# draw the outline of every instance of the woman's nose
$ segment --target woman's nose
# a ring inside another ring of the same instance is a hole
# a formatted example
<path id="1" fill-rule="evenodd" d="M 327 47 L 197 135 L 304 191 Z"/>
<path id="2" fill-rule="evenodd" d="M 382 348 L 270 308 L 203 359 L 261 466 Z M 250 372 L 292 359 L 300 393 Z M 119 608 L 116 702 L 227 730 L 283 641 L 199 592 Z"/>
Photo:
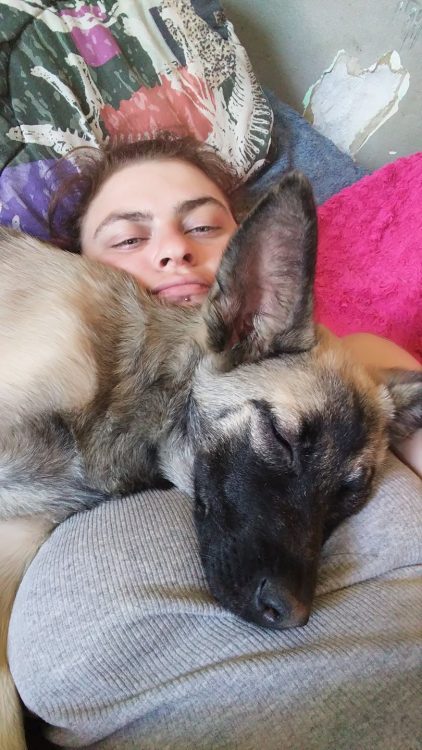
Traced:
<path id="1" fill-rule="evenodd" d="M 177 235 L 173 234 L 160 244 L 157 255 L 157 261 L 160 268 L 172 268 L 185 265 L 192 265 L 194 262 L 194 255 L 188 239 L 183 235 Z"/>

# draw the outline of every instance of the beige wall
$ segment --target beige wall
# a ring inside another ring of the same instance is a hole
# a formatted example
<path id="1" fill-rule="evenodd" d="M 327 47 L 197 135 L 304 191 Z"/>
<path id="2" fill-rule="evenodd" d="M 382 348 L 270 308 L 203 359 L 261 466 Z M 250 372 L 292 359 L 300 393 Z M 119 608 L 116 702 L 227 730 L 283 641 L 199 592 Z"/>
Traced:
<path id="1" fill-rule="evenodd" d="M 422 149 L 422 0 L 223 0 L 223 4 L 238 36 L 245 46 L 260 80 L 301 113 L 305 110 L 302 103 L 305 94 L 331 64 L 339 50 L 344 49 L 349 60 L 355 58 L 350 64 L 352 71 L 330 88 L 334 76 L 324 78 L 325 89 L 320 88 L 319 110 L 324 121 L 330 103 L 340 111 L 346 106 L 346 114 L 335 123 L 333 132 L 340 138 L 346 122 L 356 116 L 357 120 L 351 127 L 362 128 L 367 141 L 355 154 L 354 158 L 363 165 L 374 168 L 402 156 Z M 360 74 L 360 69 L 369 67 L 393 49 L 398 54 L 394 56 L 408 73 L 408 91 L 403 95 L 407 84 L 404 80 L 400 95 L 391 96 L 387 106 L 388 72 L 392 80 L 399 75 L 379 68 L 380 77 L 378 82 L 370 73 Z M 360 86 L 356 107 L 347 115 L 348 84 Z M 399 109 L 380 125 L 388 110 L 392 112 L 394 100 Z M 369 109 L 379 107 L 378 117 L 369 116 Z M 361 125 L 360 117 L 369 121 Z"/>

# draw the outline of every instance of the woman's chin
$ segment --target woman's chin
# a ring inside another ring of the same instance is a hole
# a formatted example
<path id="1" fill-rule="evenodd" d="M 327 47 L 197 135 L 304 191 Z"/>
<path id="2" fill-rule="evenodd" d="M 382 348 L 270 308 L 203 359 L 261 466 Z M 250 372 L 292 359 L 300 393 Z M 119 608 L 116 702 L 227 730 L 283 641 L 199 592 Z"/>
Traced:
<path id="1" fill-rule="evenodd" d="M 187 307 L 192 306 L 196 306 L 201 305 L 207 296 L 207 292 L 202 294 L 198 294 L 177 298 L 166 299 L 165 302 L 172 304 L 176 304 L 179 306 L 185 306 Z"/>
<path id="2" fill-rule="evenodd" d="M 209 289 L 204 286 L 202 289 L 190 294 L 185 293 L 180 295 L 176 294 L 168 295 L 160 294 L 156 295 L 164 302 L 168 304 L 182 306 L 194 306 L 201 305 L 208 295 Z"/>

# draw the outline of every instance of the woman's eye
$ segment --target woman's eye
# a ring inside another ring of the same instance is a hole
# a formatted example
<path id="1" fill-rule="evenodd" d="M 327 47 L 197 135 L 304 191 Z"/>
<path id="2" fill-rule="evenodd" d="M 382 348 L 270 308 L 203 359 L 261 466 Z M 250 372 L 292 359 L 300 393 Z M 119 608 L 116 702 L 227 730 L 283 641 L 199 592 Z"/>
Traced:
<path id="1" fill-rule="evenodd" d="M 149 239 L 146 237 L 130 237 L 112 245 L 113 248 L 131 248 L 136 246 L 141 243 L 145 242 Z"/>
<path id="2" fill-rule="evenodd" d="M 212 232 L 217 230 L 220 228 L 217 226 L 205 225 L 201 225 L 186 231 L 187 234 L 195 233 L 200 234 L 204 234 Z"/>

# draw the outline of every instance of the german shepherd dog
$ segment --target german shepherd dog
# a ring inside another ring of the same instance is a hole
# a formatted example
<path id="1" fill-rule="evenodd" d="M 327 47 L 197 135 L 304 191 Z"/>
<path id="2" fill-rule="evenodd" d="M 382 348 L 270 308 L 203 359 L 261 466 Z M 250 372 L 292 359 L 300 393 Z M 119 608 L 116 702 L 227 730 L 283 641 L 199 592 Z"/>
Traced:
<path id="1" fill-rule="evenodd" d="M 278 629 L 306 624 L 314 594 L 318 560 L 324 540 L 343 519 L 358 511 L 369 498 L 389 442 L 422 426 L 422 374 L 398 371 L 368 372 L 350 360 L 331 336 L 313 323 L 313 284 L 317 243 L 316 214 L 311 188 L 304 176 L 292 171 L 260 203 L 237 231 L 223 256 L 217 278 L 206 301 L 198 309 L 169 306 L 142 290 L 130 276 L 4 228 L 0 235 L 0 741 L 1 750 L 21 750 L 25 747 L 17 695 L 7 666 L 7 630 L 12 603 L 23 572 L 53 527 L 71 515 L 114 496 L 168 482 L 195 496 L 195 515 L 201 556 L 210 590 L 227 609 L 260 625 Z"/>

